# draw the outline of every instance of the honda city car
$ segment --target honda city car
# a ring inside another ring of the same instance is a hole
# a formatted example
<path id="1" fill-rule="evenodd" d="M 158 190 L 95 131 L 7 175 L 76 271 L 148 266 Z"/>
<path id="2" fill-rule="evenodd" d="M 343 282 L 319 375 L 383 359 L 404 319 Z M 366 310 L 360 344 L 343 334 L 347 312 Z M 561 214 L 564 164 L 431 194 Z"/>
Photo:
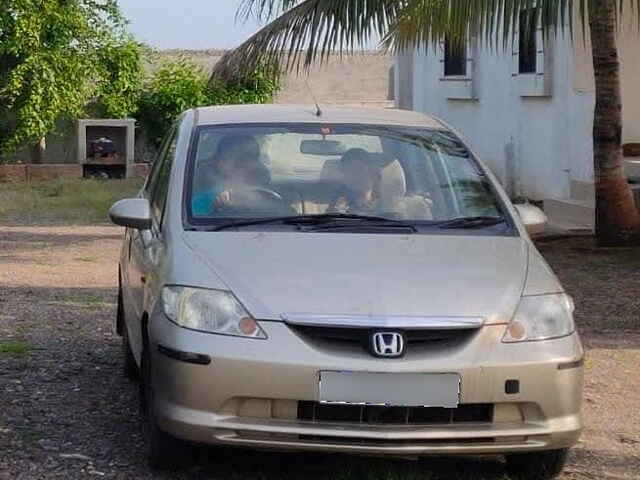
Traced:
<path id="1" fill-rule="evenodd" d="M 573 303 L 529 237 L 545 228 L 545 214 L 530 204 L 513 205 L 497 180 L 452 128 L 438 119 L 407 111 L 263 105 L 197 108 L 183 113 L 168 133 L 139 196 L 117 202 L 110 210 L 111 221 L 126 228 L 119 264 L 117 331 L 123 338 L 126 374 L 140 378 L 151 464 L 162 466 L 175 462 L 188 442 L 288 451 L 312 451 L 416 458 L 431 455 L 504 454 L 508 471 L 518 478 L 551 478 L 561 471 L 568 448 L 577 442 L 582 426 L 583 349 L 573 321 Z"/>

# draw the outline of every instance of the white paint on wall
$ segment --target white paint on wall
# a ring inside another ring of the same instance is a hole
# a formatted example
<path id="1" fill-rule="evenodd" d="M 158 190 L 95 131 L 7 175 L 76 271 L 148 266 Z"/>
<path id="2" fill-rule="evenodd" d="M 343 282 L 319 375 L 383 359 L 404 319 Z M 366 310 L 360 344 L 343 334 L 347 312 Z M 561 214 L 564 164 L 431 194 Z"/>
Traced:
<path id="1" fill-rule="evenodd" d="M 475 58 L 474 78 L 477 100 L 448 100 L 440 73 L 439 53 L 431 47 L 414 50 L 413 83 L 413 109 L 440 117 L 461 131 L 475 150 L 513 196 L 524 195 L 534 199 L 557 198 L 569 198 L 572 180 L 593 182 L 593 156 L 592 127 L 595 98 L 590 50 L 573 49 L 579 42 L 572 42 L 568 33 L 557 33 L 553 43 L 551 96 L 521 97 L 521 78 L 513 75 L 511 48 L 492 50 L 482 47 Z M 640 142 L 640 51 L 637 47 L 640 37 L 637 32 L 630 33 L 628 29 L 620 39 L 620 46 L 623 68 L 624 140 Z"/>

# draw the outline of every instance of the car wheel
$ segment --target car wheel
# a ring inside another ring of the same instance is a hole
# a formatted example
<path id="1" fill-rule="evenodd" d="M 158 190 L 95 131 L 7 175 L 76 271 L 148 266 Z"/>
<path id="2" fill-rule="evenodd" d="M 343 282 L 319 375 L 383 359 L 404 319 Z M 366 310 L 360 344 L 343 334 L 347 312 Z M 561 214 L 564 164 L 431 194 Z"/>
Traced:
<path id="1" fill-rule="evenodd" d="M 128 331 L 124 318 L 122 291 L 119 289 L 117 308 L 117 321 L 119 326 L 120 324 L 122 331 L 122 347 L 124 360 L 123 371 L 126 378 L 133 380 L 139 380 L 139 370 L 134 356 L 132 352 L 129 340 Z"/>
<path id="2" fill-rule="evenodd" d="M 140 401 L 143 425 L 143 432 L 147 443 L 149 464 L 152 468 L 164 470 L 168 470 L 179 468 L 185 465 L 188 453 L 186 444 L 163 431 L 158 427 L 153 408 L 153 390 L 151 386 L 151 364 L 146 345 L 142 352 L 141 365 L 141 376 L 140 389 L 141 397 Z"/>
<path id="3" fill-rule="evenodd" d="M 539 452 L 512 454 L 506 455 L 507 469 L 510 476 L 513 480 L 549 480 L 554 478 L 561 473 L 565 465 L 567 457 L 568 449 L 555 450 Z"/>

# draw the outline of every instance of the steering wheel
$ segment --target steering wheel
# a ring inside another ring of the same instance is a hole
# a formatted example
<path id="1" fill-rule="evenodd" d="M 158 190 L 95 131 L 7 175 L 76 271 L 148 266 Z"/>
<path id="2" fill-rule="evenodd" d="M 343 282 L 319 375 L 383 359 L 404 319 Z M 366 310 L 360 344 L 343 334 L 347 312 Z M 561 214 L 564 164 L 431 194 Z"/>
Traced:
<path id="1" fill-rule="evenodd" d="M 285 202 L 282 196 L 278 193 L 271 189 L 263 187 L 248 187 L 242 190 L 246 192 L 255 192 L 263 195 L 273 200 L 283 203 Z"/>
<path id="2" fill-rule="evenodd" d="M 220 205 L 219 210 L 227 213 L 234 212 L 245 212 L 252 209 L 265 210 L 272 210 L 265 207 L 264 203 L 260 201 L 259 196 L 266 200 L 267 206 L 273 204 L 277 210 L 286 210 L 288 213 L 292 207 L 286 202 L 280 194 L 268 188 L 262 187 L 242 187 L 241 189 L 233 191 L 231 195 L 232 203 L 227 205 Z"/>

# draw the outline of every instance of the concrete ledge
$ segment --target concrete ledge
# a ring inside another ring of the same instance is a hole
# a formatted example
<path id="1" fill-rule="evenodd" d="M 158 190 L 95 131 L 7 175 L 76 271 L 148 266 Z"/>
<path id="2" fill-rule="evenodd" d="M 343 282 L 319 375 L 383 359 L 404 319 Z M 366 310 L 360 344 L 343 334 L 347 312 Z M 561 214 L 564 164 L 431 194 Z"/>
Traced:
<path id="1" fill-rule="evenodd" d="M 26 165 L 22 164 L 0 164 L 0 181 L 26 181 Z"/>
<path id="2" fill-rule="evenodd" d="M 83 174 L 83 170 L 82 165 L 76 164 L 30 164 L 26 166 L 26 177 L 27 181 L 40 180 L 51 180 L 61 178 L 82 178 Z"/>
<path id="3" fill-rule="evenodd" d="M 593 229 L 595 224 L 595 207 L 588 203 L 572 199 L 552 199 L 544 199 L 544 210 L 549 219 L 550 223 L 557 224 L 569 224 L 590 229 Z"/>

